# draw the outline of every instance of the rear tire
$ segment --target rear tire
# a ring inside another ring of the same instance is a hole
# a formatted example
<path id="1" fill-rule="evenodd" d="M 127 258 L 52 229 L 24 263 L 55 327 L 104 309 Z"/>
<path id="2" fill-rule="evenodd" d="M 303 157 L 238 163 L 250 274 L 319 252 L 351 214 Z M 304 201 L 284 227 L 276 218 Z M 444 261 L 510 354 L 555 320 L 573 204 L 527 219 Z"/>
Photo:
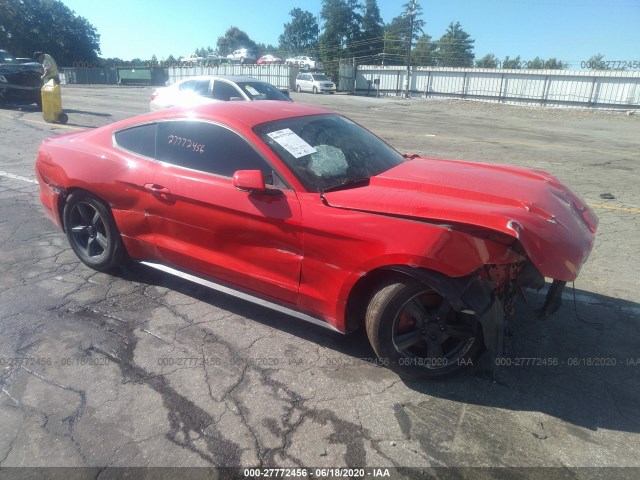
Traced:
<path id="1" fill-rule="evenodd" d="M 300 84 L 296 85 L 296 91 L 299 93 L 301 93 L 302 90 L 300 85 L 298 85 Z"/>
<path id="2" fill-rule="evenodd" d="M 465 367 L 473 365 L 484 349 L 481 326 L 475 316 L 455 311 L 447 301 L 431 287 L 412 278 L 402 279 L 395 278 L 384 283 L 370 301 L 366 314 L 366 325 L 367 335 L 375 352 L 383 364 L 406 379 L 438 379 L 452 374 Z"/>
<path id="3" fill-rule="evenodd" d="M 109 207 L 99 199 L 87 192 L 76 192 L 69 196 L 65 205 L 63 213 L 63 221 L 67 237 L 73 251 L 83 263 L 93 269 L 100 271 L 106 271 L 122 265 L 126 262 L 127 256 L 118 230 Z"/>
<path id="4" fill-rule="evenodd" d="M 318 92 L 317 86 L 316 88 L 314 85 L 313 90 L 313 94 L 317 94 Z"/>

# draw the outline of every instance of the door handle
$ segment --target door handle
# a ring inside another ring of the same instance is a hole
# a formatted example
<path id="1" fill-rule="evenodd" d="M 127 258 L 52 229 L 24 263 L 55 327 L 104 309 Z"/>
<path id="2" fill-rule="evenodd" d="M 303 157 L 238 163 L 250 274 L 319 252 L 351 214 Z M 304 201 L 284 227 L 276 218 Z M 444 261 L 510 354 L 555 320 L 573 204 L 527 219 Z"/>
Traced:
<path id="1" fill-rule="evenodd" d="M 171 191 L 167 188 L 160 185 L 149 183 L 144 185 L 145 190 L 157 195 L 169 195 Z"/>

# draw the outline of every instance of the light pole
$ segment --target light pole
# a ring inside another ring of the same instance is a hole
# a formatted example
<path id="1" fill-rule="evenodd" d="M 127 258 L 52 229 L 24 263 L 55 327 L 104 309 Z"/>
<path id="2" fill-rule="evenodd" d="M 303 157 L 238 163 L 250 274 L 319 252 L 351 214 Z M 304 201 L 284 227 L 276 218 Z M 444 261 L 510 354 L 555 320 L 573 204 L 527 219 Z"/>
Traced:
<path id="1" fill-rule="evenodd" d="M 408 12 L 409 20 L 408 52 L 407 55 L 407 69 L 405 83 L 405 98 L 409 98 L 410 96 L 409 90 L 410 86 L 410 82 L 411 54 L 412 41 L 413 33 L 414 19 L 416 4 L 416 0 L 413 0 L 411 4 L 410 8 Z"/>

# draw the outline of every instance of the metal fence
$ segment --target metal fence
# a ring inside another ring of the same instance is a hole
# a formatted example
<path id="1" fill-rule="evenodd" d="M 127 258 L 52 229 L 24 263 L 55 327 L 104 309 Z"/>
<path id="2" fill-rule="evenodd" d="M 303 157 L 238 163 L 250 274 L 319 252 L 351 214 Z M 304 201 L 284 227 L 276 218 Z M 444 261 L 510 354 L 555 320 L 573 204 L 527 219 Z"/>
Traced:
<path id="1" fill-rule="evenodd" d="M 63 83 L 68 84 L 117 84 L 117 70 L 114 68 L 63 68 L 61 71 L 61 78 Z"/>
<path id="2" fill-rule="evenodd" d="M 114 67 L 110 68 L 65 68 L 61 69 L 61 82 L 67 84 L 120 84 L 124 85 L 128 84 L 147 85 L 164 85 L 167 80 L 167 74 L 166 69 L 153 67 Z"/>
<path id="3" fill-rule="evenodd" d="M 507 103 L 562 106 L 582 106 L 612 108 L 640 108 L 640 71 L 588 71 L 469 69 L 416 67 L 411 70 L 409 90 L 411 94 L 426 97 L 461 98 Z M 340 69 L 340 91 L 365 92 L 386 95 L 401 95 L 404 91 L 407 72 L 406 67 L 358 66 L 343 64 Z"/>
<path id="4" fill-rule="evenodd" d="M 468 69 L 426 67 L 415 67 L 411 70 L 409 90 L 411 95 L 424 97 L 461 98 L 494 102 L 536 105 L 569 106 L 583 106 L 599 108 L 640 108 L 640 71 L 598 71 L 530 70 Z M 63 68 L 62 75 L 64 83 L 124 84 L 129 83 L 155 85 L 171 84 L 184 78 L 202 75 L 246 75 L 265 81 L 281 89 L 295 90 L 295 79 L 299 71 L 299 67 L 284 65 L 258 65 L 223 64 L 216 66 L 199 66 L 163 68 Z M 406 67 L 372 66 L 341 64 L 338 76 L 338 91 L 385 95 L 403 95 L 407 72 Z"/>
<path id="5" fill-rule="evenodd" d="M 178 66 L 169 68 L 131 67 L 101 68 L 63 68 L 61 74 L 63 83 L 70 84 L 123 84 L 156 85 L 172 84 L 181 79 L 204 75 L 236 75 L 249 76 L 270 83 L 280 89 L 295 90 L 295 79 L 299 71 L 299 67 L 286 65 L 226 64 L 202 66 L 185 64 L 185 66 Z"/>

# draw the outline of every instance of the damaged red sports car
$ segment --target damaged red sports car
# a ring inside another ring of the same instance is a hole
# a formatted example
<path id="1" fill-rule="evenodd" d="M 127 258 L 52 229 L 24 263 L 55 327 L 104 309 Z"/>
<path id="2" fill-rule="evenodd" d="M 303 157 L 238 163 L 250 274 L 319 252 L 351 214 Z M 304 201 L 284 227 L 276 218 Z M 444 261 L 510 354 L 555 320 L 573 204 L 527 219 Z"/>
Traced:
<path id="1" fill-rule="evenodd" d="M 380 361 L 406 378 L 432 378 L 447 375 L 469 363 L 487 347 L 495 355 L 501 355 L 506 315 L 511 313 L 517 294 L 525 288 L 541 289 L 546 277 L 553 280 L 542 313 L 549 314 L 558 308 L 564 283 L 574 280 L 591 250 L 598 220 L 586 205 L 553 176 L 538 170 L 402 155 L 353 121 L 327 110 L 295 103 L 263 101 L 222 103 L 187 109 L 170 109 L 143 115 L 93 130 L 56 136 L 42 143 L 36 164 L 41 200 L 50 218 L 66 233 L 72 249 L 87 266 L 104 272 L 128 261 L 135 261 L 344 333 L 363 327 Z"/>

